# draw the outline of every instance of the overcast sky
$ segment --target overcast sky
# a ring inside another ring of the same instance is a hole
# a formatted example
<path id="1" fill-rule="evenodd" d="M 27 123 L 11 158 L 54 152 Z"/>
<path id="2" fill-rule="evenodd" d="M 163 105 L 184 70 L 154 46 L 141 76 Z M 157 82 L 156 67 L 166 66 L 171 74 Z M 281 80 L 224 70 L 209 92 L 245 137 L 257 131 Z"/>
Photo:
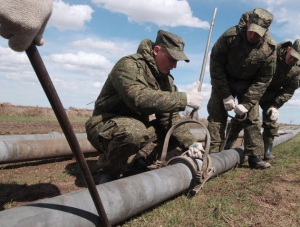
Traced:
<path id="1" fill-rule="evenodd" d="M 240 1 L 232 0 L 211 0 L 207 1 L 197 0 L 123 0 L 71 0 L 67 1 L 53 0 L 53 12 L 44 34 L 45 44 L 38 49 L 63 105 L 66 109 L 70 107 L 93 109 L 93 103 L 96 99 L 110 70 L 119 58 L 136 52 L 137 47 L 142 39 L 148 38 L 154 41 L 158 30 L 163 29 L 181 36 L 186 41 L 185 52 L 190 59 L 190 63 L 179 62 L 176 69 L 171 72 L 180 91 L 189 91 L 199 78 L 214 8 L 217 10 L 209 51 L 220 35 L 230 27 L 237 24 L 241 15 L 258 7 L 268 9 L 274 16 L 274 20 L 270 28 L 270 33 L 277 42 L 292 41 L 300 37 L 300 0 L 265 0 Z M 17 105 L 24 105 L 50 107 L 49 102 L 30 64 L 25 52 L 20 53 L 12 51 L 8 46 L 6 39 L 0 37 L 0 103 L 7 102 Z M 300 123 L 300 119 L 297 114 L 300 110 L 300 91 L 296 91 L 294 97 L 280 109 L 279 123 Z M 206 105 L 210 95 L 209 59 L 208 58 L 202 88 L 204 96 L 204 102 L 199 114 L 202 119 L 207 117 Z"/>

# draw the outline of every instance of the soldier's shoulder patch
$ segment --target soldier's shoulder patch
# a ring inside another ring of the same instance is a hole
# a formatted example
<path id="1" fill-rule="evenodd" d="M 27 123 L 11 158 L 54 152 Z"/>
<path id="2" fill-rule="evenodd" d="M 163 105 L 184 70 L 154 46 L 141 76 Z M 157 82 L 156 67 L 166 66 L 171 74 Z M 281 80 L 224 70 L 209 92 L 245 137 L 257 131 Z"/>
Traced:
<path id="1" fill-rule="evenodd" d="M 234 26 L 230 28 L 226 31 L 225 30 L 224 36 L 235 36 L 239 34 L 239 30 L 238 26 Z"/>

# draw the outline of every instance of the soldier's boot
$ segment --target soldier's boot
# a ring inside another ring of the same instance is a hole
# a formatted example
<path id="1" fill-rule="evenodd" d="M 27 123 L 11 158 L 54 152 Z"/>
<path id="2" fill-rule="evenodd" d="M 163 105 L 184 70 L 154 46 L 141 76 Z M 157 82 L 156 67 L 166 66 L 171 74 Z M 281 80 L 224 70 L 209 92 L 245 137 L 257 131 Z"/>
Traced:
<path id="1" fill-rule="evenodd" d="M 231 149 L 234 144 L 236 140 L 237 139 L 232 139 L 228 138 L 224 147 L 224 151 L 225 150 Z"/>
<path id="2" fill-rule="evenodd" d="M 109 173 L 105 171 L 102 169 L 100 169 L 98 173 L 98 178 L 99 182 L 97 183 L 102 184 L 112 181 L 119 179 L 120 175 L 120 172 L 113 173 Z"/>
<path id="3" fill-rule="evenodd" d="M 265 151 L 264 155 L 264 159 L 266 160 L 270 160 L 276 157 L 271 153 L 273 152 L 271 152 L 273 147 L 273 143 L 265 143 L 264 146 Z"/>
<path id="4" fill-rule="evenodd" d="M 248 156 L 248 160 L 249 166 L 250 168 L 261 169 L 265 169 L 270 167 L 271 166 L 270 163 L 266 162 L 265 162 L 258 156 Z"/>
<path id="5" fill-rule="evenodd" d="M 144 158 L 138 152 L 129 163 L 127 163 L 123 169 L 123 177 L 125 177 L 137 174 L 151 170 L 148 168 L 148 164 Z"/>

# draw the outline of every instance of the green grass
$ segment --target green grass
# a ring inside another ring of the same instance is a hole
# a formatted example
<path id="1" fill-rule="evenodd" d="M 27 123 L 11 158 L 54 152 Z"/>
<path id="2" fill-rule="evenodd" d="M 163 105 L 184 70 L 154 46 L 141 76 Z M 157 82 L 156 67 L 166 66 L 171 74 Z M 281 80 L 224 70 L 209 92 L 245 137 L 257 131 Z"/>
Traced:
<path id="1" fill-rule="evenodd" d="M 300 135 L 298 135 L 291 140 L 274 147 L 273 152 L 276 157 L 271 163 L 272 167 L 265 170 L 250 170 L 247 163 L 242 164 L 240 167 L 222 174 L 210 180 L 205 184 L 203 189 L 194 198 L 188 198 L 184 195 L 179 195 L 175 198 L 165 202 L 158 206 L 126 221 L 122 226 L 127 227 L 140 227 L 144 226 L 151 227 L 161 226 L 165 227 L 184 226 L 189 226 L 238 227 L 287 226 L 293 227 L 300 226 L 300 178 L 299 174 L 300 166 Z"/>

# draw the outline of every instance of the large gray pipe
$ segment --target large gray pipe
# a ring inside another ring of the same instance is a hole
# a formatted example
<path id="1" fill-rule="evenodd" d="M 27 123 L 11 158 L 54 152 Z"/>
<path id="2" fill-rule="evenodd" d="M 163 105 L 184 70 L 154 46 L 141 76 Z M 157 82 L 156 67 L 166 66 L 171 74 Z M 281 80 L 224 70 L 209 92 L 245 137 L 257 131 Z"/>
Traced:
<path id="1" fill-rule="evenodd" d="M 56 132 L 51 132 L 47 134 L 16 135 L 8 135 L 0 136 L 0 164 L 7 163 L 12 163 L 44 159 L 61 157 L 66 156 L 72 156 L 73 154 L 67 141 L 64 135 L 60 133 Z M 76 136 L 82 152 L 85 153 L 93 153 L 97 154 L 97 152 L 87 139 L 86 133 L 77 133 Z M 198 130 L 193 132 L 192 132 L 195 137 L 198 141 L 204 141 L 206 134 L 204 130 Z"/>
<path id="2" fill-rule="evenodd" d="M 65 135 L 57 132 L 51 132 L 47 134 L 14 135 L 4 135 L 0 136 L 0 164 L 8 163 L 12 163 L 44 159 L 61 157 L 66 156 L 72 156 L 73 154 L 66 139 L 65 140 Z M 88 141 L 86 133 L 76 133 L 81 150 L 84 153 L 93 153 L 97 154 L 97 152 Z M 205 141 L 206 134 L 205 130 L 201 129 L 190 129 L 191 132 L 197 141 Z M 280 135 L 292 132 L 292 129 L 282 129 L 278 131 Z M 243 137 L 243 131 L 240 131 L 239 138 Z"/>
<path id="3" fill-rule="evenodd" d="M 22 161 L 36 160 L 50 158 L 55 158 L 63 156 L 71 156 L 72 152 L 70 146 L 65 138 L 58 139 L 42 139 L 24 140 L 20 140 L 0 141 L 0 163 L 14 163 Z M 85 137 L 77 137 L 80 147 L 83 153 L 95 153 L 96 151 Z"/>
<path id="4" fill-rule="evenodd" d="M 105 210 L 109 221 L 113 225 L 117 224 L 158 204 L 178 194 L 189 190 L 190 184 L 192 180 L 192 174 L 189 168 L 183 163 L 177 163 L 163 168 L 143 173 L 97 186 Z M 0 222 L 2 227 L 10 227 L 15 226 L 22 227 L 35 226 L 42 227 L 46 226 L 61 227 L 79 227 L 100 226 L 97 213 L 89 194 L 88 189 L 75 192 L 40 201 L 23 206 L 10 209 L 0 212 Z M 243 157 L 242 152 L 242 148 L 226 150 L 219 153 L 215 153 L 211 154 L 212 165 L 217 169 L 213 176 L 223 173 L 235 167 L 237 163 L 245 161 L 248 157 Z M 292 138 L 299 133 L 299 129 L 282 139 L 281 136 L 275 139 L 275 144 L 279 144 Z"/>
<path id="5" fill-rule="evenodd" d="M 17 135 L 4 135 L 0 136 L 0 163 L 12 163 L 35 160 L 45 159 L 50 158 L 54 158 L 66 156 L 72 156 L 73 154 L 67 141 L 64 135 L 60 133 L 56 132 L 51 132 L 47 134 L 39 134 Z M 92 146 L 86 138 L 86 133 L 76 133 L 77 138 L 81 149 L 83 153 L 95 153 L 97 152 Z"/>
<path id="6" fill-rule="evenodd" d="M 67 141 L 64 135 L 60 133 L 56 132 L 51 132 L 47 134 L 14 135 L 4 135 L 0 136 L 0 164 L 8 163 L 12 163 L 44 159 L 61 157 L 66 156 L 72 156 L 73 154 Z M 86 133 L 77 133 L 76 136 L 78 140 L 82 153 L 93 153 L 97 154 L 97 152 L 92 146 L 87 139 Z M 206 132 L 202 129 L 191 130 L 191 132 L 198 141 L 205 141 Z M 242 131 L 239 136 L 243 135 Z"/>

